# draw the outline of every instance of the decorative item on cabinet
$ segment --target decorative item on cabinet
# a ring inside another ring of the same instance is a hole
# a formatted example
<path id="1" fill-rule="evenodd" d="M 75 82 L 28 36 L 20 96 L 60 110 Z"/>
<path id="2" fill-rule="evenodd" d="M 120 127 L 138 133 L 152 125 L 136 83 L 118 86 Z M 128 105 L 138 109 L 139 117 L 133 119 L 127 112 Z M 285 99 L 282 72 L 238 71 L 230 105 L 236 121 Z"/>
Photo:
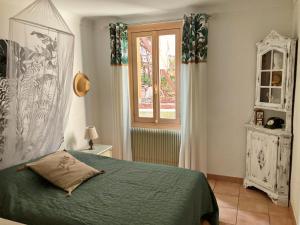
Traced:
<path id="1" fill-rule="evenodd" d="M 284 122 L 284 120 L 280 118 L 276 117 L 272 117 L 270 118 L 269 118 L 265 126 L 265 128 L 272 129 L 278 129 L 283 128 Z"/>
<path id="2" fill-rule="evenodd" d="M 294 81 L 294 72 L 295 58 L 296 40 L 282 36 L 273 30 L 264 40 L 257 43 L 257 65 L 255 107 L 255 120 L 246 125 L 247 133 L 246 166 L 246 176 L 244 180 L 244 187 L 253 186 L 267 193 L 274 203 L 284 206 L 288 206 L 289 199 L 290 165 L 292 130 L 293 97 Z M 268 118 L 265 127 L 259 126 L 264 120 L 259 119 L 261 115 L 256 114 L 264 110 L 264 117 Z"/>
<path id="3" fill-rule="evenodd" d="M 264 124 L 264 111 L 259 109 L 256 109 L 255 112 L 255 124 L 259 126 L 263 126 Z"/>

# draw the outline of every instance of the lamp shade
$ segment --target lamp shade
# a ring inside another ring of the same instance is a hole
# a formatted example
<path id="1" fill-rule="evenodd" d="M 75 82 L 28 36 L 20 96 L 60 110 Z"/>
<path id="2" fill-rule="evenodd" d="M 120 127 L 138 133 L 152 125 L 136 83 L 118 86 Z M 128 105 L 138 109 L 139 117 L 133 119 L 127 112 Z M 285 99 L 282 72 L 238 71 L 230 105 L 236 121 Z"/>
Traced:
<path id="1" fill-rule="evenodd" d="M 85 139 L 89 140 L 93 140 L 98 138 L 99 137 L 96 129 L 95 126 L 90 126 L 86 128 L 85 133 Z"/>

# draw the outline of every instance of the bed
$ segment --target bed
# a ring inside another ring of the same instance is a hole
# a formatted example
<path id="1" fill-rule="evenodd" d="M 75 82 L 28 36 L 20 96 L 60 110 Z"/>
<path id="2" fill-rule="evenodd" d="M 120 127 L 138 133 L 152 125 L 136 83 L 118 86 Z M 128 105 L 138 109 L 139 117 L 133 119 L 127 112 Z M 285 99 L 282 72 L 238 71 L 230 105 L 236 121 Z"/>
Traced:
<path id="1" fill-rule="evenodd" d="M 208 220 L 211 225 L 218 225 L 218 207 L 213 193 L 204 175 L 200 173 L 175 167 L 118 160 L 75 151 L 68 151 L 76 158 L 97 169 L 104 169 L 106 173 L 95 177 L 84 183 L 72 193 L 71 197 L 66 197 L 65 193 L 28 169 L 20 172 L 16 172 L 17 166 L 0 171 L 0 217 L 24 223 L 30 225 L 200 225 L 200 218 Z"/>

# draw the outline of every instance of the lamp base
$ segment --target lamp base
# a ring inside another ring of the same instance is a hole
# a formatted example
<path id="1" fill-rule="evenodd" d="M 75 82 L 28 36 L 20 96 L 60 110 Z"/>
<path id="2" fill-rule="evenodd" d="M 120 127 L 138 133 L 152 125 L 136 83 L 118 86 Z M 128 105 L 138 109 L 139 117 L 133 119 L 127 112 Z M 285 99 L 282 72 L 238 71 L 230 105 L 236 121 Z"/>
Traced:
<path id="1" fill-rule="evenodd" d="M 90 140 L 89 143 L 90 147 L 89 150 L 93 150 L 93 146 L 94 144 L 92 140 Z"/>

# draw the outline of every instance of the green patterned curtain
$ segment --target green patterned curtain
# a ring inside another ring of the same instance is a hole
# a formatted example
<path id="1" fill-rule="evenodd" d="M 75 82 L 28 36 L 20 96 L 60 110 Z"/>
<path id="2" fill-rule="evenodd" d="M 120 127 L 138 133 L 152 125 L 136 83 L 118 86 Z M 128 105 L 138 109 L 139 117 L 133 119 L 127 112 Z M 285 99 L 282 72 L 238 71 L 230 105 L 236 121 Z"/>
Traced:
<path id="1" fill-rule="evenodd" d="M 183 34 L 182 43 L 182 63 L 186 64 L 191 63 L 195 63 L 204 62 L 207 60 L 208 42 L 208 16 L 205 14 L 192 14 L 189 16 L 184 16 Z"/>
<path id="2" fill-rule="evenodd" d="M 128 64 L 128 38 L 127 25 L 123 23 L 118 23 L 114 24 L 112 23 L 110 24 L 109 25 L 110 31 L 110 35 L 111 55 L 111 65 L 117 65 Z"/>

